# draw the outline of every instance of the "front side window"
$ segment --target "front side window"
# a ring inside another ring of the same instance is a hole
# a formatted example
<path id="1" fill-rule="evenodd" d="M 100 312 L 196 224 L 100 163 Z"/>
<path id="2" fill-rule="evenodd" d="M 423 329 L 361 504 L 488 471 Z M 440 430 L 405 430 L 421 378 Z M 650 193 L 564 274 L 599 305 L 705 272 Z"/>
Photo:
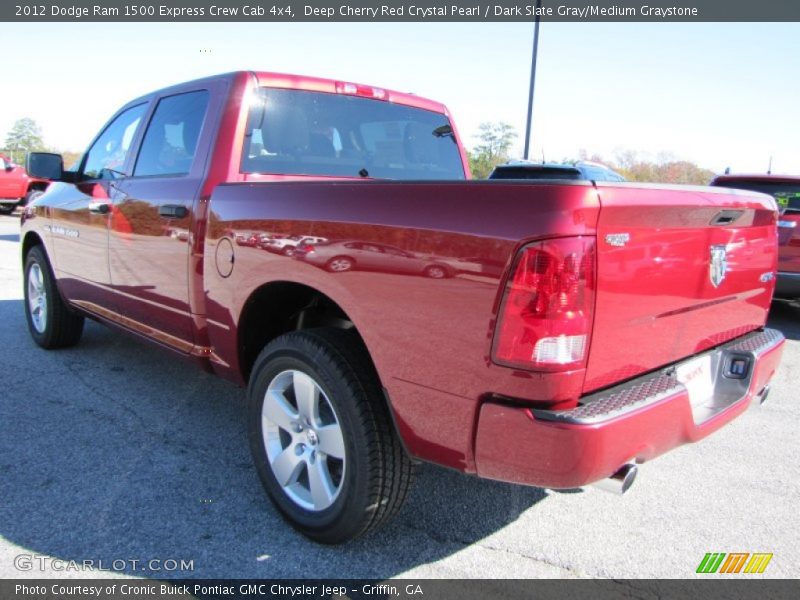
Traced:
<path id="1" fill-rule="evenodd" d="M 146 109 L 147 104 L 140 104 L 126 110 L 119 115 L 110 123 L 88 151 L 83 170 L 83 178 L 88 179 L 114 179 L 124 175 L 122 171 L 126 162 L 132 141 Z"/>
<path id="2" fill-rule="evenodd" d="M 461 157 L 448 117 L 439 113 L 375 99 L 329 93 L 282 89 L 260 88 L 251 106 L 243 149 L 242 172 L 294 175 L 380 178 L 406 180 L 465 179 Z"/>
<path id="3" fill-rule="evenodd" d="M 149 176 L 184 175 L 190 173 L 209 99 L 209 92 L 204 90 L 162 98 L 159 102 L 144 137 L 134 171 L 134 176 Z"/>

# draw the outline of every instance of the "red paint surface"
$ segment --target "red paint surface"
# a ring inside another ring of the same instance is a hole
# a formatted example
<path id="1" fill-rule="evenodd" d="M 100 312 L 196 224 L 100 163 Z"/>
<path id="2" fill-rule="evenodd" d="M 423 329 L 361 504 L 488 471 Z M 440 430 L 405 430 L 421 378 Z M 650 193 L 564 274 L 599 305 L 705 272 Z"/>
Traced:
<path id="1" fill-rule="evenodd" d="M 49 182 L 42 179 L 30 177 L 27 173 L 24 167 L 14 164 L 11 169 L 0 169 L 0 199 L 23 199 L 34 184 L 46 184 Z M 0 158 L 4 159 L 7 165 L 13 164 L 8 156 L 0 153 Z"/>
<path id="2" fill-rule="evenodd" d="M 602 209 L 598 229 L 598 289 L 593 337 L 596 341 L 590 351 L 585 392 L 605 387 L 725 342 L 765 324 L 774 288 L 774 280 L 762 284 L 760 277 L 776 271 L 776 215 L 768 197 L 756 193 L 730 192 L 706 188 L 679 187 L 675 188 L 601 185 L 599 192 Z M 713 245 L 726 246 L 728 267 L 725 279 L 715 288 L 709 274 L 710 249 Z M 710 224 L 721 209 L 735 209 L 742 213 L 731 225 L 721 226 Z M 628 233 L 631 240 L 621 248 L 605 242 L 606 235 Z"/>
<path id="3" fill-rule="evenodd" d="M 755 396 L 771 380 L 779 363 L 783 348 L 782 343 L 760 357 L 756 365 L 751 385 L 745 398 L 700 425 L 694 423 L 688 395 L 684 392 L 669 397 L 655 404 L 621 417 L 597 425 L 577 425 L 563 424 L 533 419 L 527 409 L 487 403 L 482 406 L 476 437 L 477 475 L 488 478 L 560 489 L 579 487 L 610 476 L 626 463 L 648 461 L 680 445 L 699 441 L 725 425 L 747 409 Z"/>
<path id="4" fill-rule="evenodd" d="M 484 402 L 497 397 L 511 398 L 530 406 L 572 407 L 585 390 L 611 384 L 692 354 L 763 325 L 772 289 L 753 278 L 759 270 L 775 270 L 774 217 L 759 196 L 631 186 L 602 186 L 599 191 L 589 183 L 439 182 L 391 182 L 239 173 L 249 94 L 259 85 L 335 92 L 336 81 L 271 74 L 242 72 L 179 85 L 138 99 L 152 107 L 160 96 L 198 89 L 210 90 L 210 105 L 192 172 L 184 178 L 131 178 L 108 182 L 59 183 L 24 213 L 22 235 L 38 234 L 52 260 L 62 293 L 80 309 L 168 347 L 231 380 L 243 383 L 247 374 L 240 357 L 240 321 L 247 302 L 261 287 L 279 282 L 298 283 L 323 293 L 343 309 L 363 338 L 390 399 L 394 417 L 407 448 L 415 456 L 466 471 L 476 471 L 474 430 L 480 413 L 477 471 L 487 476 L 540 484 L 576 481 L 604 474 L 620 454 L 608 448 L 631 448 L 616 437 L 636 431 L 640 444 L 662 451 L 695 434 L 661 422 L 679 407 L 651 409 L 632 430 L 620 425 L 593 434 L 531 422 L 522 411 Z M 521 247 L 536 240 L 564 236 L 596 236 L 597 288 L 588 365 L 568 371 L 540 372 L 496 365 L 490 357 L 497 313 L 509 268 Z M 267 241 L 288 236 L 332 239 L 359 253 L 347 272 L 331 272 L 326 262 L 314 261 L 312 242 L 295 256 L 272 252 Z M 741 244 L 730 255 L 736 266 L 722 288 L 708 290 L 706 256 L 711 243 Z M 738 206 L 747 214 L 735 227 L 711 229 L 700 223 L 722 207 Z M 443 104 L 386 90 L 386 99 L 444 113 Z M 158 217 L 159 205 L 183 204 L 190 214 L 179 220 Z M 617 250 L 604 244 L 604 233 L 630 232 L 630 246 Z M 216 255 L 234 248 L 234 268 L 229 277 L 219 274 Z M 90 203 L 111 203 L 107 216 L 89 212 Z M 431 265 L 445 270 L 446 278 L 432 277 Z M 525 443 L 506 454 L 510 440 Z M 728 299 L 708 309 L 703 303 Z"/>

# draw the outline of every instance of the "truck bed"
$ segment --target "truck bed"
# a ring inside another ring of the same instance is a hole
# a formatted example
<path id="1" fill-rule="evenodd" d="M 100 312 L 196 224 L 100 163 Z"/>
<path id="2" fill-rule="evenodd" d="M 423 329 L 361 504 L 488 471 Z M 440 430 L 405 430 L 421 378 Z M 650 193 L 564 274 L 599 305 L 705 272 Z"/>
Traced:
<path id="1" fill-rule="evenodd" d="M 591 182 L 492 182 L 296 182 L 222 185 L 212 194 L 204 263 L 210 342 L 219 358 L 216 368 L 232 376 L 248 367 L 239 363 L 242 354 L 230 332 L 256 288 L 270 281 L 312 286 L 342 307 L 362 335 L 391 401 L 400 430 L 417 454 L 463 469 L 473 469 L 472 427 L 481 398 L 498 397 L 521 400 L 543 408 L 569 409 L 587 393 L 620 383 L 764 326 L 774 281 L 759 278 L 774 269 L 774 208 L 767 196 L 694 188 L 646 186 L 626 184 L 594 186 Z M 492 342 L 504 285 L 518 250 L 537 239 L 585 235 L 597 239 L 597 289 L 590 349 L 586 366 L 557 373 L 500 366 L 492 359 Z M 298 256 L 277 255 L 242 240 L 305 235 L 334 243 L 383 246 L 450 269 L 447 277 L 435 279 L 403 268 L 403 258 L 385 255 L 386 262 L 338 273 Z M 715 245 L 730 246 L 728 278 L 716 289 L 709 279 L 709 247 Z M 236 267 L 228 277 L 220 276 L 219 247 L 231 245 Z M 629 240 L 622 248 L 606 242 L 605 235 L 628 234 Z M 734 223 L 710 224 L 724 210 L 736 211 Z"/>

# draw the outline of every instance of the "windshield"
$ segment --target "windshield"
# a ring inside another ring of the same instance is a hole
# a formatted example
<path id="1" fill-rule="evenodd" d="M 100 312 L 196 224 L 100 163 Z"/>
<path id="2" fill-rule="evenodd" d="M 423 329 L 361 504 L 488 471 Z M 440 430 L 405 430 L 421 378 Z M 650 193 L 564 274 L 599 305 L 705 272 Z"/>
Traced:
<path id="1" fill-rule="evenodd" d="M 793 184 L 747 181 L 728 181 L 717 184 L 721 186 L 759 192 L 768 194 L 773 196 L 782 212 L 785 211 L 792 213 L 800 213 L 800 183 Z"/>
<path id="2" fill-rule="evenodd" d="M 443 114 L 379 100 L 336 94 L 284 89 L 260 88 L 250 110 L 243 151 L 242 172 L 320 176 L 381 178 L 405 180 L 465 179 L 461 156 L 448 118 Z"/>

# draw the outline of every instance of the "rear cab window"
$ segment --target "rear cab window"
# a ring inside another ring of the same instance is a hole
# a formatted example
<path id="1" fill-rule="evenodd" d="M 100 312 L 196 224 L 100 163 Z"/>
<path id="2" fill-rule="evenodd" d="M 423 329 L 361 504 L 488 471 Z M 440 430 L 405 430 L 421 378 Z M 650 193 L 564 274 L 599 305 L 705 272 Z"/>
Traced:
<path id="1" fill-rule="evenodd" d="M 241 169 L 242 173 L 343 177 L 362 177 L 403 180 L 464 180 L 465 175 L 460 153 L 449 119 L 444 114 L 381 100 L 331 93 L 261 87 L 251 105 L 243 148 Z"/>

